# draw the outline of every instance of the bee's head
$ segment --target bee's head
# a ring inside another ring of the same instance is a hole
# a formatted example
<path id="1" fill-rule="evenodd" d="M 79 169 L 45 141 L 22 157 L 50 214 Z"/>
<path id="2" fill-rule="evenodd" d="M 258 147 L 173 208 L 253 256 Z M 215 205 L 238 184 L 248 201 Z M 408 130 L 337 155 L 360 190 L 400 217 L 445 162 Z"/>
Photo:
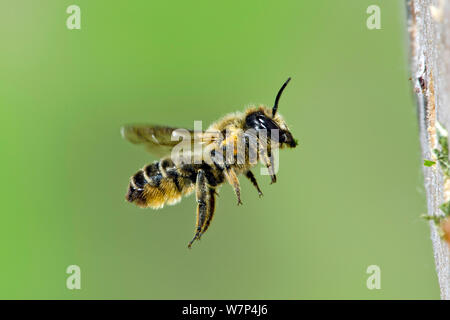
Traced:
<path id="1" fill-rule="evenodd" d="M 278 104 L 279 100 L 284 89 L 288 83 L 292 78 L 288 78 L 279 91 L 276 97 L 274 105 L 272 109 L 261 107 L 257 109 L 253 108 L 253 109 L 248 110 L 245 118 L 245 129 L 263 130 L 267 130 L 267 136 L 271 136 L 272 129 L 278 130 L 278 137 L 277 142 L 280 143 L 280 147 L 286 146 L 292 148 L 297 147 L 297 141 L 293 137 L 281 115 L 277 114 Z"/>

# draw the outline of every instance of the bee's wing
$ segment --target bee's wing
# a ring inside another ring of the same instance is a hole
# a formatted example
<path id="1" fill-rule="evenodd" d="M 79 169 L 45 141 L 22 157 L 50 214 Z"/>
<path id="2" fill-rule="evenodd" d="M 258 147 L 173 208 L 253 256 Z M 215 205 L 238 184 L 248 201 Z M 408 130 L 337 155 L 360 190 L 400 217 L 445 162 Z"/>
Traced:
<path id="1" fill-rule="evenodd" d="M 160 157 L 170 154 L 173 147 L 182 143 L 193 146 L 194 142 L 202 143 L 209 142 L 206 140 L 211 140 L 208 135 L 205 136 L 203 132 L 195 133 L 193 130 L 187 129 L 153 125 L 126 125 L 121 128 L 122 137 L 134 144 L 143 144 L 149 152 Z"/>

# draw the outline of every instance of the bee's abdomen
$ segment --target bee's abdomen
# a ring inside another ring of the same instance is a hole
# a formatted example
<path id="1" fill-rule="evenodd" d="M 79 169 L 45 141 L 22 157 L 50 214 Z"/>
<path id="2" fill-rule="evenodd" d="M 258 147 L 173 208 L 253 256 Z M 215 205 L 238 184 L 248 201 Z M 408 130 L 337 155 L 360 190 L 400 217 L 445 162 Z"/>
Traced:
<path id="1" fill-rule="evenodd" d="M 181 176 L 171 159 L 162 159 L 161 161 L 150 164 L 138 171 L 135 175 L 131 177 L 126 199 L 127 201 L 132 202 L 141 207 L 161 208 L 166 204 L 174 204 L 180 201 L 183 196 L 189 194 L 194 190 L 195 182 L 190 176 Z"/>

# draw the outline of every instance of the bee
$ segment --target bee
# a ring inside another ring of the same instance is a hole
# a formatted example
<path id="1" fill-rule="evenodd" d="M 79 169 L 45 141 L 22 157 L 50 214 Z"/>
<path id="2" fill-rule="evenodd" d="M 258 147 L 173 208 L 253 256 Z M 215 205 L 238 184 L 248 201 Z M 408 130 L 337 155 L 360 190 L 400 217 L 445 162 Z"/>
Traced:
<path id="1" fill-rule="evenodd" d="M 200 152 L 184 152 L 189 156 L 184 156 L 173 152 L 179 144 L 179 129 L 170 127 L 151 125 L 129 125 L 122 127 L 122 136 L 131 143 L 144 145 L 152 153 L 161 153 L 166 155 L 159 160 L 145 166 L 131 177 L 126 196 L 126 200 L 140 207 L 161 208 L 166 204 L 171 205 L 178 203 L 183 197 L 195 192 L 197 204 L 195 234 L 188 244 L 188 248 L 206 232 L 210 225 L 215 211 L 217 190 L 225 181 L 231 185 L 237 198 L 237 204 L 242 205 L 238 175 L 243 174 L 249 179 L 261 198 L 263 194 L 251 170 L 259 161 L 265 166 L 272 183 L 276 183 L 275 161 L 274 152 L 281 148 L 295 148 L 297 144 L 283 118 L 278 112 L 278 105 L 281 95 L 291 78 L 288 78 L 277 93 L 273 107 L 269 108 L 263 105 L 249 107 L 243 112 L 231 113 L 213 124 L 205 131 L 182 130 L 190 140 L 183 146 L 201 146 Z"/>

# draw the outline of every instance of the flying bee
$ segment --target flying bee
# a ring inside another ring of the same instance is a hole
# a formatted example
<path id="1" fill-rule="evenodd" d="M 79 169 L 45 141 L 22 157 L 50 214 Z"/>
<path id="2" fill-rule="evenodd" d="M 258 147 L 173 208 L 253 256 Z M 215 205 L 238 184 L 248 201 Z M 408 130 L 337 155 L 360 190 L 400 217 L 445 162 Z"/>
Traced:
<path id="1" fill-rule="evenodd" d="M 279 90 L 272 108 L 264 106 L 251 106 L 243 112 L 233 113 L 214 123 L 205 132 L 151 125 L 131 125 L 122 127 L 122 136 L 132 143 L 145 145 L 149 151 L 154 153 L 163 151 L 167 156 L 144 167 L 131 177 L 126 196 L 126 200 L 140 207 L 162 208 L 166 204 L 172 205 L 180 201 L 182 197 L 195 192 L 197 204 L 196 224 L 194 237 L 188 244 L 188 248 L 206 232 L 213 218 L 218 187 L 226 181 L 232 186 L 236 195 L 238 205 L 242 204 L 238 175 L 244 174 L 258 191 L 260 197 L 262 194 L 251 168 L 260 162 L 265 166 L 272 183 L 276 183 L 275 154 L 279 148 L 293 148 L 298 145 L 281 115 L 277 112 L 279 99 L 290 79 L 289 77 Z M 183 147 L 193 147 L 196 151 L 200 145 L 200 152 L 174 152 L 180 145 L 180 129 L 189 143 L 183 143 Z"/>

